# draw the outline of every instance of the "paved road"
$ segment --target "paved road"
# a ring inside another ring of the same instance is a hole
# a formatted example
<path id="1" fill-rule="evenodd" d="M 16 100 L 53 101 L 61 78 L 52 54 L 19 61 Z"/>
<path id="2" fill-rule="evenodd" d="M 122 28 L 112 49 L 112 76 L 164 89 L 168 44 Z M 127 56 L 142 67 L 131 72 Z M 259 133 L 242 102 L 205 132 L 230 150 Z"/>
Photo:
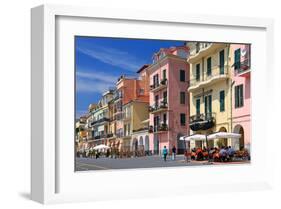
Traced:
<path id="1" fill-rule="evenodd" d="M 86 158 L 76 158 L 76 170 L 78 171 L 97 170 L 120 169 L 141 168 L 148 168 L 165 167 L 188 166 L 193 166 L 207 164 L 207 162 L 205 161 L 192 161 L 191 163 L 187 163 L 184 161 L 184 157 L 185 156 L 181 155 L 177 157 L 175 161 L 170 160 L 169 158 L 165 163 L 164 161 L 161 157 L 157 156 L 150 156 L 134 158 L 125 158 L 121 159 L 103 158 L 96 159 Z M 218 164 L 220 163 L 216 163 L 214 164 Z M 225 164 L 227 163 L 222 163 Z"/>

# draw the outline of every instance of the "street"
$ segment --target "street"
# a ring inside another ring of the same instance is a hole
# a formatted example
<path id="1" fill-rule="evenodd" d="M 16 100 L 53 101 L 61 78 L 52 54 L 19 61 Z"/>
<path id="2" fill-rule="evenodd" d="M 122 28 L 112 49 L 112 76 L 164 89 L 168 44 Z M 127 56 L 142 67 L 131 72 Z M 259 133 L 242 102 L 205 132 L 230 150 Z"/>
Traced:
<path id="1" fill-rule="evenodd" d="M 98 170 L 121 169 L 147 168 L 167 167 L 188 166 L 199 166 L 206 165 L 209 163 L 206 161 L 194 161 L 187 163 L 184 159 L 184 155 L 178 155 L 174 161 L 168 157 L 166 162 L 159 156 L 149 156 L 133 158 L 118 158 L 118 159 L 102 157 L 98 159 L 92 158 L 76 158 L 76 171 Z M 249 163 L 249 161 L 243 161 L 239 162 L 230 162 L 224 163 L 218 162 L 212 164 L 218 165 L 222 164 L 225 165 L 234 164 Z"/>

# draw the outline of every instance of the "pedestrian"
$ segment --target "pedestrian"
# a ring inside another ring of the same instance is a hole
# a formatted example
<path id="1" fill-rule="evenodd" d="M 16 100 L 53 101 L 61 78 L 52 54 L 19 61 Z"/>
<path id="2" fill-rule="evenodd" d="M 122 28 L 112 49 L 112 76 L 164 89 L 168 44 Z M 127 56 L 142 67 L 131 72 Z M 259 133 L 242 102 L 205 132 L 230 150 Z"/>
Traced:
<path id="1" fill-rule="evenodd" d="M 190 163 L 189 158 L 191 155 L 191 153 L 187 150 L 185 150 L 184 154 L 187 164 L 189 161 Z"/>
<path id="2" fill-rule="evenodd" d="M 175 144 L 172 149 L 172 160 L 175 160 L 176 158 L 176 149 Z"/>
<path id="3" fill-rule="evenodd" d="M 163 152 L 164 161 L 166 162 L 168 151 L 168 150 L 165 145 L 162 152 Z"/>

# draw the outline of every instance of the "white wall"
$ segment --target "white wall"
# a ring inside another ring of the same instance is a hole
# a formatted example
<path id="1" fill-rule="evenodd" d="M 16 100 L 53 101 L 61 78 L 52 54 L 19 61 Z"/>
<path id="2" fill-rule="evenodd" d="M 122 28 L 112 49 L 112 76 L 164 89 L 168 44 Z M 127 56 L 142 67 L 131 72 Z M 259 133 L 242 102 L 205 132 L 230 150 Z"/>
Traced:
<path id="1" fill-rule="evenodd" d="M 168 12 L 181 12 L 222 15 L 271 17 L 275 18 L 276 23 L 275 34 L 275 45 L 280 47 L 281 27 L 280 7 L 276 0 L 259 1 L 258 3 L 252 1 L 238 0 L 227 2 L 223 0 L 202 1 L 202 0 L 188 2 L 187 0 L 159 1 L 144 0 L 140 1 L 120 0 L 106 0 L 102 1 L 86 0 L 58 0 L 54 1 L 30 0 L 2 0 L 0 10 L 1 29 L 0 38 L 0 45 L 1 77 L 0 75 L 1 95 L 0 109 L 1 111 L 1 138 L 2 144 L 1 149 L 0 208 L 38 208 L 42 206 L 29 200 L 30 176 L 30 61 L 30 8 L 38 5 L 44 3 L 74 4 L 116 8 L 123 8 L 155 11 L 160 10 Z M 275 204 L 280 205 L 278 191 L 280 192 L 280 181 L 278 181 L 279 189 L 270 191 L 247 193 L 218 194 L 184 197 L 180 196 L 176 197 L 176 191 L 166 191 L 171 194 L 172 198 L 167 198 L 121 201 L 113 201 L 106 203 L 101 202 L 66 205 L 68 204 L 51 206 L 53 208 L 78 208 L 82 207 L 89 208 L 105 208 L 106 205 L 109 208 L 150 208 L 154 207 L 163 208 L 197 208 L 198 204 L 202 203 L 205 207 L 212 208 L 217 205 L 224 205 L 228 208 L 237 208 L 237 204 L 242 204 L 246 208 L 255 208 L 253 207 L 269 208 Z M 277 175 L 281 176 L 280 167 L 281 163 L 276 167 Z M 277 114 L 281 115 L 277 107 L 274 111 L 278 120 Z M 276 47 L 276 57 L 281 57 L 280 50 L 278 52 Z M 280 80 L 281 76 L 280 69 L 276 78 Z M 275 102 L 276 107 L 280 106 L 280 98 L 277 98 L 279 105 Z M 281 69 L 280 63 L 275 63 L 277 68 Z M 280 89 L 280 81 L 275 86 Z M 274 146 L 281 148 L 279 139 L 279 145 Z M 278 130 L 275 126 L 271 130 Z"/>

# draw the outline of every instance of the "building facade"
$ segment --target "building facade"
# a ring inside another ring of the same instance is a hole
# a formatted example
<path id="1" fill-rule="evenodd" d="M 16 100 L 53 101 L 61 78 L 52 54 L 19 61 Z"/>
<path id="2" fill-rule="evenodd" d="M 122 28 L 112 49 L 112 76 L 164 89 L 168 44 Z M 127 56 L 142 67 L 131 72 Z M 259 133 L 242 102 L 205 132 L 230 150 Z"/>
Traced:
<path id="1" fill-rule="evenodd" d="M 118 80 L 116 84 L 116 90 L 114 98 L 113 107 L 113 115 L 115 126 L 115 134 L 116 136 L 115 145 L 119 150 L 123 149 L 129 151 L 131 143 L 131 138 L 132 130 L 139 126 L 137 120 L 136 122 L 137 115 L 135 115 L 138 111 L 144 113 L 144 109 L 148 107 L 148 90 L 146 78 L 144 75 L 145 72 L 141 71 L 139 74 L 139 78 L 130 78 L 126 76 L 121 76 Z"/>
<path id="2" fill-rule="evenodd" d="M 149 124 L 150 128 L 149 132 L 149 146 L 153 154 L 158 154 L 166 146 L 170 151 L 174 145 L 176 146 L 179 153 L 183 153 L 184 146 L 183 142 L 179 140 L 180 137 L 188 134 L 189 130 L 188 117 L 189 119 L 189 94 L 185 91 L 188 87 L 189 71 L 189 65 L 186 60 L 189 52 L 187 47 L 181 46 L 183 47 L 174 47 L 167 49 L 160 49 L 160 51 L 153 56 L 153 62 L 146 70 L 149 76 L 150 85 L 149 98 Z"/>
<path id="3" fill-rule="evenodd" d="M 188 61 L 190 64 L 190 84 L 188 91 L 190 94 L 190 124 L 191 134 L 202 134 L 207 135 L 216 132 L 229 132 L 233 129 L 231 127 L 232 109 L 231 94 L 232 96 L 231 87 L 232 83 L 231 78 L 231 70 L 229 60 L 229 44 L 221 43 L 210 43 L 190 42 L 187 44 L 190 48 L 190 54 Z M 218 147 L 230 145 L 231 143 L 230 139 L 217 139 L 213 140 L 210 140 L 208 146 L 210 147 Z M 207 146 L 206 142 L 204 141 L 191 141 L 190 148 Z"/>
<path id="4" fill-rule="evenodd" d="M 92 136 L 91 140 L 88 140 L 88 144 L 90 144 L 90 146 L 95 146 L 99 144 L 106 144 L 107 142 L 107 138 L 111 137 L 110 136 L 110 124 L 109 113 L 109 109 L 108 102 L 112 100 L 113 96 L 113 90 L 108 90 L 103 94 L 101 99 L 98 103 L 98 104 L 91 112 L 91 124 L 89 128 L 90 128 L 92 132 Z"/>
<path id="5" fill-rule="evenodd" d="M 233 140 L 232 145 L 236 150 L 240 150 L 244 148 L 250 150 L 251 138 L 251 82 L 251 61 L 250 57 L 251 53 L 251 46 L 246 44 L 231 44 L 230 51 L 230 55 L 232 71 L 231 72 L 233 80 L 233 86 L 232 101 L 233 119 L 232 132 L 241 134 L 241 139 Z"/>

